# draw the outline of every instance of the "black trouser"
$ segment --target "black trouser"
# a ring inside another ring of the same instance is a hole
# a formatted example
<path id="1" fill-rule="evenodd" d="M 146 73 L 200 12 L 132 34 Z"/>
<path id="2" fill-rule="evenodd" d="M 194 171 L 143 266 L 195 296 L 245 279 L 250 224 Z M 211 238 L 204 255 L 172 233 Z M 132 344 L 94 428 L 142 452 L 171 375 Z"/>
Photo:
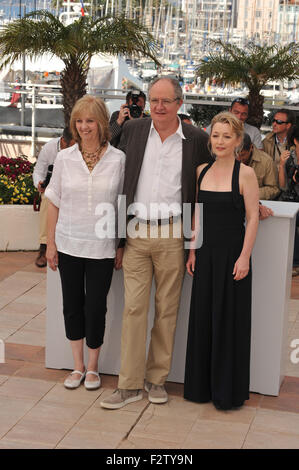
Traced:
<path id="1" fill-rule="evenodd" d="M 105 319 L 107 307 L 107 297 L 111 283 L 114 265 L 114 259 L 109 258 L 105 259 L 91 259 L 76 257 L 59 252 L 58 255 L 58 265 L 62 284 L 63 306 L 63 311 L 65 324 L 66 336 L 70 340 L 78 340 L 86 337 L 86 343 L 89 348 L 95 349 L 102 346 L 105 329 Z"/>

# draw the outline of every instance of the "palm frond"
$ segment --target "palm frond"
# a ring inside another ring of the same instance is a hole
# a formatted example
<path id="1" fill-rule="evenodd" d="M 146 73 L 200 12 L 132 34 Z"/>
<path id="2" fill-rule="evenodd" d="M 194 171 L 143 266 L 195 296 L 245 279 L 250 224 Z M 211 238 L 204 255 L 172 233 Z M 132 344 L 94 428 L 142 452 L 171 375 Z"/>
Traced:
<path id="1" fill-rule="evenodd" d="M 212 41 L 214 49 L 205 60 L 201 60 L 197 71 L 198 75 L 204 79 L 211 78 L 227 83 L 244 82 L 250 90 L 252 87 L 261 89 L 268 80 L 278 80 L 286 78 L 298 78 L 299 62 L 299 49 L 297 44 L 293 43 L 283 46 L 275 44 L 271 46 L 261 46 L 250 42 L 242 49 L 234 45 L 220 41 Z"/>
<path id="2" fill-rule="evenodd" d="M 123 16 L 115 17 L 106 17 L 94 20 L 90 17 L 83 17 L 66 26 L 49 12 L 44 10 L 40 10 L 28 14 L 4 27 L 0 35 L 0 66 L 6 65 L 21 57 L 24 53 L 31 58 L 40 56 L 46 53 L 51 53 L 65 61 L 69 61 L 73 56 L 83 63 L 89 60 L 91 56 L 97 53 L 138 55 L 150 57 L 158 64 L 156 57 L 157 45 L 153 37 L 146 29 L 136 22 L 127 19 Z"/>
<path id="3" fill-rule="evenodd" d="M 269 46 L 263 46 L 250 42 L 242 49 L 232 44 L 219 41 L 211 41 L 212 51 L 207 58 L 201 60 L 197 72 L 198 76 L 204 79 L 215 79 L 218 83 L 221 82 L 228 84 L 243 83 L 248 87 L 249 93 L 249 119 L 250 123 L 259 127 L 263 119 L 263 105 L 264 97 L 259 93 L 264 85 L 269 81 L 288 79 L 297 79 L 299 76 L 299 49 L 298 44 L 292 43 L 282 46 L 276 44 Z"/>
<path id="4" fill-rule="evenodd" d="M 152 35 L 138 23 L 122 16 L 116 17 L 107 17 L 96 19 L 86 16 L 66 25 L 48 11 L 40 10 L 27 14 L 21 19 L 15 20 L 1 30 L 0 35 L 0 68 L 10 65 L 16 60 L 21 58 L 24 54 L 31 59 L 37 58 L 45 54 L 50 54 L 59 58 L 64 62 L 65 66 L 61 74 L 61 81 L 66 125 L 74 102 L 86 93 L 86 80 L 91 58 L 97 53 L 131 55 L 149 57 L 159 64 L 156 57 L 157 45 Z"/>

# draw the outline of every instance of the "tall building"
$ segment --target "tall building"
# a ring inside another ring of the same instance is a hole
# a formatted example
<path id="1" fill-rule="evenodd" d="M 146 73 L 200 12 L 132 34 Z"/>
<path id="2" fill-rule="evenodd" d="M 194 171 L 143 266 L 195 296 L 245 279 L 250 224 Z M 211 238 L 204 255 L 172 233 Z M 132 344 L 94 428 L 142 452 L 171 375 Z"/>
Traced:
<path id="1" fill-rule="evenodd" d="M 229 37 L 231 31 L 234 26 L 234 19 L 236 15 L 236 10 L 235 5 L 237 4 L 237 0 L 182 0 L 182 10 L 190 19 L 192 23 L 192 28 L 195 33 L 203 35 L 203 34 L 216 37 Z"/>
<path id="2" fill-rule="evenodd" d="M 51 0 L 0 0 L 0 11 L 3 16 L 3 18 L 7 20 L 16 19 L 25 14 L 23 13 L 28 13 L 32 11 L 42 9 L 46 9 L 50 11 L 55 9 L 51 7 Z"/>
<path id="3" fill-rule="evenodd" d="M 253 39 L 262 43 L 272 44 L 275 40 L 277 31 L 278 14 L 279 10 L 280 0 L 238 0 L 238 8 L 237 31 L 239 36 L 243 36 L 243 40 L 246 41 Z"/>
<path id="4" fill-rule="evenodd" d="M 299 38 L 299 0 L 280 0 L 279 10 L 278 14 L 277 33 L 277 38 L 280 42 L 284 43 L 293 42 L 293 41 L 298 42 Z"/>

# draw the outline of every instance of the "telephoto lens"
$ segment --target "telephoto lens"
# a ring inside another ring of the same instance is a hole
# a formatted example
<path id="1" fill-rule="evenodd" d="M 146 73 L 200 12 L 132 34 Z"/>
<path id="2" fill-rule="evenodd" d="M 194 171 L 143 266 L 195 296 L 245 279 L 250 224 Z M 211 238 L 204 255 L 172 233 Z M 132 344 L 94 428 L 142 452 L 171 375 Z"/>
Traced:
<path id="1" fill-rule="evenodd" d="M 48 185 L 52 176 L 53 169 L 53 165 L 49 165 L 48 167 L 47 174 L 45 179 L 41 185 L 42 188 L 46 188 Z"/>

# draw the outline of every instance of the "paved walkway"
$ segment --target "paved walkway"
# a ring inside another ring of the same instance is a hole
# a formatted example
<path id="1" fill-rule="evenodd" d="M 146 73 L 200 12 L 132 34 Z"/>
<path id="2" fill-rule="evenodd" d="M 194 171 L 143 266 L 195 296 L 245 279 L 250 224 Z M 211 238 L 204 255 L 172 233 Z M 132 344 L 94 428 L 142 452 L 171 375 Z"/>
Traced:
<path id="1" fill-rule="evenodd" d="M 228 411 L 218 411 L 210 404 L 195 404 L 182 399 L 183 384 L 166 383 L 171 400 L 165 405 L 151 405 L 145 395 L 143 400 L 116 411 L 102 410 L 99 401 L 116 387 L 116 376 L 102 375 L 102 388 L 96 391 L 86 391 L 83 386 L 73 391 L 66 390 L 62 384 L 68 372 L 64 370 L 52 370 L 44 368 L 45 343 L 46 270 L 36 268 L 34 264 L 36 253 L 24 252 L 4 253 L 0 255 L 0 337 L 5 343 L 5 363 L 0 364 L 0 449 L 46 449 L 50 448 L 69 449 L 87 448 L 92 449 L 203 449 L 219 448 L 242 449 L 269 449 L 284 448 L 299 449 L 299 366 L 288 361 L 287 376 L 282 386 L 279 397 L 270 397 L 252 393 L 245 406 L 240 410 Z M 289 314 L 289 343 L 299 337 L 299 278 L 293 280 Z"/>

